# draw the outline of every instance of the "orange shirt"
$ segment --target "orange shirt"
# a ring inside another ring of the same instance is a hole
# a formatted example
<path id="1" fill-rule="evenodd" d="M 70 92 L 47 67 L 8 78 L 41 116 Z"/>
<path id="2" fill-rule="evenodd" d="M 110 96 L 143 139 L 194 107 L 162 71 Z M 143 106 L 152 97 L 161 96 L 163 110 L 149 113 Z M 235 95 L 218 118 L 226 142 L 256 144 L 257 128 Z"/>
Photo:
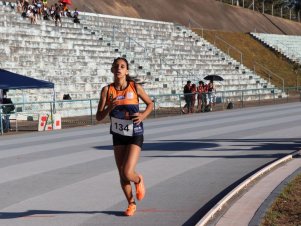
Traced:
<path id="1" fill-rule="evenodd" d="M 111 122 L 111 127 L 110 132 L 113 134 L 117 134 L 125 136 L 134 136 L 143 135 L 143 123 L 137 124 L 139 125 L 133 123 L 130 117 L 132 115 L 139 112 L 139 98 L 137 92 L 135 83 L 133 81 L 129 81 L 127 87 L 123 90 L 117 90 L 114 85 L 114 83 L 110 84 L 107 95 L 107 99 L 106 103 L 108 104 L 112 99 L 116 99 L 117 106 L 110 112 Z"/>

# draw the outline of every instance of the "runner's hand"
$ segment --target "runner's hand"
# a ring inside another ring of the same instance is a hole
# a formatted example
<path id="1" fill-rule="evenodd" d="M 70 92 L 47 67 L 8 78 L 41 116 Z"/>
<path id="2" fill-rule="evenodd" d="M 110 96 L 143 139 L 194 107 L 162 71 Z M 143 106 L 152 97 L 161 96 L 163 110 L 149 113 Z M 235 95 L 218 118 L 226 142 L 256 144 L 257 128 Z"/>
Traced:
<path id="1" fill-rule="evenodd" d="M 142 114 L 138 113 L 135 113 L 135 114 L 130 117 L 132 117 L 132 121 L 136 124 L 139 125 L 143 120 Z"/>
<path id="2" fill-rule="evenodd" d="M 108 104 L 109 111 L 111 111 L 117 106 L 117 102 L 116 98 L 112 99 L 111 98 L 109 105 Z"/>

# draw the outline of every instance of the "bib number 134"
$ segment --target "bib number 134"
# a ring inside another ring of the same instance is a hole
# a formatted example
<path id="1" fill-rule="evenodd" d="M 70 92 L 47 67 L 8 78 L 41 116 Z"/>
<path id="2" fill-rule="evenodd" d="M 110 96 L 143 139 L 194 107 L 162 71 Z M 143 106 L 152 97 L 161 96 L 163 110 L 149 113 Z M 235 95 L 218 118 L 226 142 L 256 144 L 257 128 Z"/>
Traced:
<path id="1" fill-rule="evenodd" d="M 133 134 L 133 121 L 131 120 L 127 120 L 119 119 L 112 117 L 111 119 L 111 123 L 112 131 L 121 135 L 128 136 L 132 136 Z"/>
<path id="2" fill-rule="evenodd" d="M 125 128 L 123 124 L 114 123 L 115 125 L 114 124 L 116 131 L 118 128 L 119 131 L 123 131 L 124 130 L 128 132 L 129 130 L 129 125 L 126 125 Z"/>

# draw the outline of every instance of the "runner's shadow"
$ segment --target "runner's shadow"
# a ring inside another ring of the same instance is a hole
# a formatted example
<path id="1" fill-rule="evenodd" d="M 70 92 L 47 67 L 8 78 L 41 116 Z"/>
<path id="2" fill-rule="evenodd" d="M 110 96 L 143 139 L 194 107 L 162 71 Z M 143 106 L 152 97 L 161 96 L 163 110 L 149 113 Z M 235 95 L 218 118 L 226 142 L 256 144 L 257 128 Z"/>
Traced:
<path id="1" fill-rule="evenodd" d="M 28 217 L 45 217 L 45 215 L 49 215 L 49 218 L 51 215 L 66 214 L 104 214 L 118 216 L 124 216 L 124 215 L 122 211 L 69 211 L 49 210 L 27 210 L 29 211 L 21 212 L 0 212 L 0 219 L 10 219 Z"/>
<path id="2" fill-rule="evenodd" d="M 193 140 L 195 141 L 163 141 L 152 143 L 144 143 L 142 147 L 143 151 L 185 151 L 198 149 L 213 148 L 217 147 L 220 145 L 212 142 L 207 142 L 207 143 L 197 140 Z M 94 148 L 100 150 L 106 150 L 114 148 L 111 146 L 96 146 L 92 148 Z"/>

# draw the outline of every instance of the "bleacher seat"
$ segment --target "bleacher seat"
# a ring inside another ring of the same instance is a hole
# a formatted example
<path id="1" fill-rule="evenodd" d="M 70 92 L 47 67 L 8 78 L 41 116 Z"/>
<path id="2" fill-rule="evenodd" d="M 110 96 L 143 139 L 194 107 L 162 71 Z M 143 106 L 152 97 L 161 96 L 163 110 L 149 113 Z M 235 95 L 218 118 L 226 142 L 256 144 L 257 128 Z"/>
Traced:
<path id="1" fill-rule="evenodd" d="M 75 24 L 70 18 L 62 18 L 62 27 L 56 27 L 53 21 L 38 20 L 38 24 L 34 25 L 7 6 L 0 5 L 0 15 L 2 19 L 0 29 L 0 50 L 1 56 L 0 67 L 4 69 L 40 79 L 44 79 L 55 83 L 56 96 L 61 99 L 65 93 L 69 93 L 74 99 L 98 98 L 101 88 L 111 82 L 113 78 L 110 70 L 114 57 L 125 56 L 130 63 L 130 75 L 143 83 L 146 90 L 150 95 L 155 95 L 181 93 L 186 80 L 190 80 L 196 83 L 209 74 L 220 74 L 224 79 L 223 83 L 217 85 L 219 91 L 224 91 L 227 98 L 234 98 L 239 95 L 239 91 L 225 92 L 230 90 L 261 89 L 262 98 L 271 98 L 271 92 L 263 87 L 275 87 L 214 46 L 204 39 L 185 27 L 173 23 L 87 13 L 80 13 L 81 24 Z M 26 98 L 19 90 L 14 93 L 14 102 L 23 101 L 40 101 L 51 100 L 51 91 L 41 90 L 25 91 Z M 168 98 L 161 104 L 165 106 L 176 106 L 179 101 L 174 101 L 173 97 Z M 76 115 L 81 114 L 86 110 L 81 110 L 79 105 L 71 113 Z M 254 96 L 254 92 L 250 91 L 250 100 Z M 278 89 L 276 93 L 282 93 Z"/>
<path id="2" fill-rule="evenodd" d="M 295 62 L 301 64 L 301 36 L 287 35 L 272 34 L 258 33 L 251 33 L 251 35 L 262 42 L 266 45 L 272 48 L 286 57 Z"/>

